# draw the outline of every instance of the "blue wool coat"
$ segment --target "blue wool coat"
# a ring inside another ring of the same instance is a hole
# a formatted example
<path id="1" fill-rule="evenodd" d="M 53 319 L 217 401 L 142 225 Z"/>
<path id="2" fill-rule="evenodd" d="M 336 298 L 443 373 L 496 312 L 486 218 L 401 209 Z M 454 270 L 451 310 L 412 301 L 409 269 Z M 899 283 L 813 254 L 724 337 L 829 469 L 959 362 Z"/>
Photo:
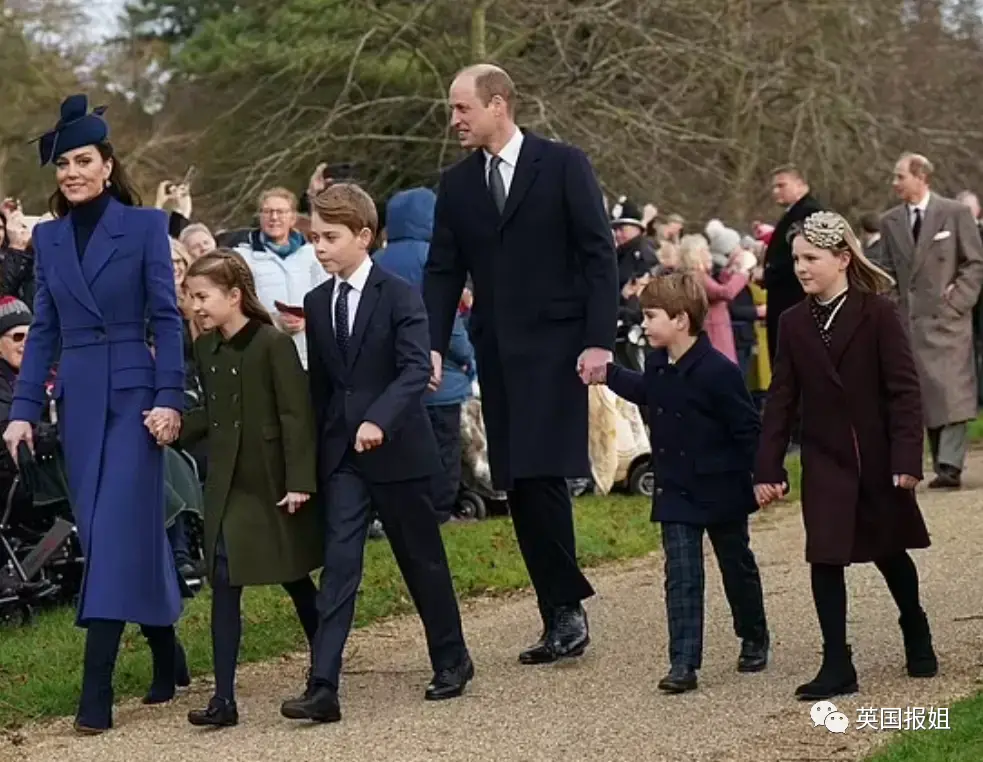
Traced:
<path id="1" fill-rule="evenodd" d="M 611 364 L 607 368 L 607 386 L 619 396 L 638 405 L 647 406 L 656 489 L 653 499 L 652 521 L 675 522 L 703 526 L 740 520 L 757 510 L 752 477 L 761 421 L 737 365 L 711 346 L 707 334 L 701 333 L 696 342 L 675 364 L 670 364 L 666 349 L 658 349 L 648 354 L 644 374 Z"/>
<path id="2" fill-rule="evenodd" d="M 79 626 L 93 619 L 121 620 L 154 626 L 172 625 L 182 610 L 178 580 L 164 526 L 164 453 L 143 425 L 143 411 L 159 406 L 182 410 L 184 380 L 181 320 L 177 305 L 164 212 L 127 207 L 113 200 L 95 228 L 81 262 L 77 253 L 70 216 L 36 226 L 34 234 L 37 280 L 34 316 L 9 418 L 37 423 L 46 398 L 44 386 L 54 359 L 60 360 L 55 389 L 68 480 L 79 536 L 87 559 L 78 609 Z M 156 358 L 147 344 L 147 325 L 154 335 Z"/>

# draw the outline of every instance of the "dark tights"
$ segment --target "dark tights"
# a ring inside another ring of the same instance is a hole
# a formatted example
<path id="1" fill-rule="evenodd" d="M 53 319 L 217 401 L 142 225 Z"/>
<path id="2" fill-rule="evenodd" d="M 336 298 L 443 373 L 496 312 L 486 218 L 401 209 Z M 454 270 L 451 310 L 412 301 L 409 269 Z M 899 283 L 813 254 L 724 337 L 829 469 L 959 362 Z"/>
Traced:
<path id="1" fill-rule="evenodd" d="M 844 566 L 821 564 L 811 564 L 811 582 L 813 595 L 824 643 L 833 648 L 845 647 L 847 643 L 846 628 L 847 605 Z M 876 562 L 876 566 L 883 576 L 899 610 L 902 619 L 920 616 L 919 585 L 916 567 L 906 551 L 883 560 Z"/>
<path id="2" fill-rule="evenodd" d="M 227 559 L 219 553 L 216 557 L 212 603 L 212 629 L 213 657 L 216 685 L 215 695 L 230 701 L 234 700 L 235 677 L 241 638 L 241 599 L 243 587 L 229 584 Z M 310 646 L 317 631 L 319 619 L 316 602 L 317 590 L 312 578 L 306 576 L 298 580 L 282 585 L 292 600 Z"/>

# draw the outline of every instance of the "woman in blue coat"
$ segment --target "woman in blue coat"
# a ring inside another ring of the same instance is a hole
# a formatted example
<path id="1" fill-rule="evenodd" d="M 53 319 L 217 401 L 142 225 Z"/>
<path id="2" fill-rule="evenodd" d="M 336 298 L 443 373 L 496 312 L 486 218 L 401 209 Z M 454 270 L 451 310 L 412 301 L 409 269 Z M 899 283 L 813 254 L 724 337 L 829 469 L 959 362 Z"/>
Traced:
<path id="1" fill-rule="evenodd" d="M 175 624 L 182 609 L 178 579 L 164 527 L 163 445 L 174 441 L 179 431 L 184 381 L 181 317 L 177 305 L 164 212 L 141 209 L 109 142 L 102 108 L 88 114 L 85 95 L 66 98 L 56 127 L 40 138 L 41 164 L 55 163 L 58 188 L 50 200 L 56 220 L 38 225 L 34 232 L 37 287 L 32 325 L 4 439 L 14 457 L 21 442 L 32 448 L 32 430 L 46 401 L 45 385 L 54 361 L 59 361 L 54 390 L 70 490 L 86 565 L 78 606 L 78 625 L 87 629 L 82 690 L 75 726 L 81 733 L 100 733 L 112 727 L 113 674 L 124 623 L 140 623 L 154 656 L 154 682 L 146 701 L 168 700 L 174 693 L 176 666 Z M 148 327 L 153 336 L 154 352 L 148 346 Z"/>

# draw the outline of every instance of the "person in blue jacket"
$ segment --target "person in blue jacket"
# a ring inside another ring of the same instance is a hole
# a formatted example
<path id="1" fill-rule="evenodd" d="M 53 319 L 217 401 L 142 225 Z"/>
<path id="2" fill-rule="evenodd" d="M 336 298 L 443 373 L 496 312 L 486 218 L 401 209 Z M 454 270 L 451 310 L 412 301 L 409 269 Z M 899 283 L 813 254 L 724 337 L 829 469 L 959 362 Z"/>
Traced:
<path id="1" fill-rule="evenodd" d="M 20 444 L 33 448 L 33 429 L 46 402 L 45 384 L 55 359 L 59 361 L 54 390 L 71 499 L 86 563 L 78 602 L 77 625 L 87 629 L 81 697 L 74 728 L 82 734 L 99 734 L 112 727 L 113 673 L 125 622 L 140 623 L 152 649 L 155 676 L 147 702 L 166 701 L 174 695 L 178 659 L 174 625 L 183 609 L 178 577 L 165 530 L 164 445 L 174 442 L 179 432 L 184 390 L 182 323 L 177 304 L 165 213 L 142 208 L 111 146 L 102 107 L 89 113 L 86 95 L 72 95 L 62 103 L 60 120 L 39 142 L 41 165 L 54 164 L 58 188 L 50 202 L 55 220 L 38 225 L 34 232 L 37 288 L 33 319 L 3 441 L 15 459 Z M 148 327 L 153 336 L 154 350 L 148 345 Z"/>
<path id="2" fill-rule="evenodd" d="M 453 518 L 460 485 L 462 456 L 461 429 L 462 404 L 472 396 L 472 384 L 476 377 L 474 350 L 462 320 L 458 315 L 454 321 L 441 384 L 437 390 L 428 393 L 424 400 L 438 444 L 443 470 L 434 478 L 434 506 L 442 523 Z M 433 227 L 436 195 L 427 188 L 416 188 L 396 193 L 387 204 L 386 219 L 387 245 L 375 257 L 375 263 L 421 289 Z"/>

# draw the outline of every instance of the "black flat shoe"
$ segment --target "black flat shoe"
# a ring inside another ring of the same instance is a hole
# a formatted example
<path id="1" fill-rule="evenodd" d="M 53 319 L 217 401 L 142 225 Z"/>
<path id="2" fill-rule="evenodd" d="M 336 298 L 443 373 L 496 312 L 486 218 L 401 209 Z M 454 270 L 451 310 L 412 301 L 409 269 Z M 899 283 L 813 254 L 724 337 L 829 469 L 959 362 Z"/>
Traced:
<path id="1" fill-rule="evenodd" d="M 658 688 L 663 691 L 670 694 L 678 694 L 694 690 L 698 687 L 697 675 L 695 670 L 687 666 L 677 665 L 673 665 L 668 674 L 659 681 Z"/>
<path id="2" fill-rule="evenodd" d="M 753 673 L 763 671 L 768 666 L 768 661 L 769 641 L 766 639 L 760 642 L 748 640 L 743 640 L 738 662 L 737 671 L 741 673 Z"/>
<path id="3" fill-rule="evenodd" d="M 425 691 L 425 699 L 429 701 L 443 700 L 457 697 L 463 694 L 468 682 L 473 679 L 475 672 L 471 656 L 465 655 L 464 659 L 454 668 L 442 670 L 436 673 Z"/>
<path id="4" fill-rule="evenodd" d="M 208 706 L 203 710 L 193 710 L 188 712 L 188 720 L 191 725 L 198 727 L 229 727 L 236 726 L 239 721 L 236 702 L 214 696 L 209 702 Z"/>
<path id="5" fill-rule="evenodd" d="M 287 719 L 304 720 L 326 723 L 341 721 L 340 705 L 336 691 L 324 686 L 308 687 L 302 696 L 284 701 L 281 706 L 281 715 Z"/>

